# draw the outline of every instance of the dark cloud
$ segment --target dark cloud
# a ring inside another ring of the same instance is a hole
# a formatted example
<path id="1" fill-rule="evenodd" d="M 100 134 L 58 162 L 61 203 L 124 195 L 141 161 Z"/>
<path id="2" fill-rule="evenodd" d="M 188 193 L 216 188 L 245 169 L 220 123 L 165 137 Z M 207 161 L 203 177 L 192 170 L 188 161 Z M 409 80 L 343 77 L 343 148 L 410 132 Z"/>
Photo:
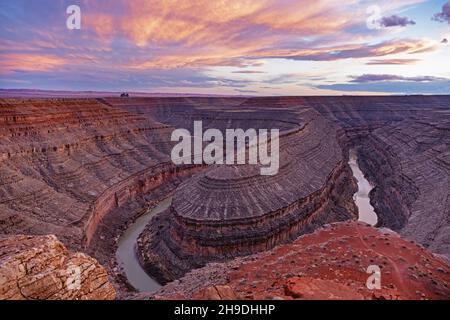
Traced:
<path id="1" fill-rule="evenodd" d="M 393 81 L 408 82 L 422 82 L 445 81 L 449 81 L 449 79 L 430 76 L 406 77 L 397 75 L 385 74 L 364 74 L 360 76 L 353 76 L 350 82 L 355 83 L 364 83 Z"/>
<path id="2" fill-rule="evenodd" d="M 416 25 L 415 21 L 408 19 L 410 18 L 405 17 L 401 17 L 396 15 L 392 15 L 392 16 L 383 17 L 380 21 L 381 26 L 386 27 L 395 27 L 399 26 L 404 27 L 408 25 Z"/>
<path id="3" fill-rule="evenodd" d="M 441 42 L 441 43 L 446 44 L 448 43 L 448 41 L 445 37 Z"/>
<path id="4" fill-rule="evenodd" d="M 435 14 L 432 18 L 432 20 L 438 21 L 441 22 L 446 22 L 450 24 L 450 1 L 443 5 L 442 10 L 441 12 Z"/>

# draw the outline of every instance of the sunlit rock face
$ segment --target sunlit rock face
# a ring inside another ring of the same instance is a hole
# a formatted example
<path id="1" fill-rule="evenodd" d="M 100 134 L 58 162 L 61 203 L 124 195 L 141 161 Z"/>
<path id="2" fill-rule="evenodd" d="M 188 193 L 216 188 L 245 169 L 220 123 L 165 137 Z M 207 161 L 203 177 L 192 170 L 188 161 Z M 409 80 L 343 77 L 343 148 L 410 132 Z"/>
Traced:
<path id="1" fill-rule="evenodd" d="M 42 300 L 46 299 L 53 300 L 85 300 L 89 299 L 102 300 L 110 300 L 115 298 L 116 294 L 115 289 L 109 281 L 107 272 L 96 260 L 82 253 L 70 253 L 60 241 L 53 235 L 43 236 L 34 236 L 17 235 L 13 236 L 0 236 L 0 300 L 6 299 L 17 300 Z"/>

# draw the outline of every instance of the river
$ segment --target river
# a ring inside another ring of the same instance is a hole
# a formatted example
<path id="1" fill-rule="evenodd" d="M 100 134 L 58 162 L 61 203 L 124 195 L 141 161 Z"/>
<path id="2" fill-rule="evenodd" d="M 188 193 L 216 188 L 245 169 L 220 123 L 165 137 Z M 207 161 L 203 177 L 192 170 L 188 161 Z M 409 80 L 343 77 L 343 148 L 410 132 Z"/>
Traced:
<path id="1" fill-rule="evenodd" d="M 118 248 L 116 252 L 116 259 L 119 267 L 125 274 L 130 284 L 137 290 L 141 292 L 156 292 L 161 286 L 158 282 L 152 279 L 141 266 L 136 255 L 135 247 L 139 236 L 145 228 L 153 216 L 167 209 L 171 205 L 172 198 L 170 197 L 160 202 L 153 208 L 149 210 L 144 214 L 135 220 L 121 236 L 118 243 Z"/>
<path id="2" fill-rule="evenodd" d="M 354 177 L 357 179 L 358 189 L 354 196 L 354 200 L 358 208 L 359 214 L 358 220 L 365 222 L 373 226 L 375 226 L 378 221 L 377 213 L 376 215 L 373 207 L 370 203 L 369 193 L 374 188 L 367 179 L 366 179 L 357 162 L 357 156 L 356 152 L 352 148 L 349 155 L 349 164 L 353 173 Z"/>
<path id="3" fill-rule="evenodd" d="M 119 266 L 125 274 L 130 284 L 137 290 L 141 292 L 156 292 L 161 286 L 158 282 L 152 279 L 141 266 L 135 252 L 135 247 L 139 236 L 145 228 L 153 216 L 167 209 L 171 203 L 172 199 L 171 197 L 164 200 L 157 205 L 135 220 L 122 235 L 119 240 L 116 254 L 116 258 Z M 373 226 L 377 223 L 378 219 L 373 207 L 370 203 L 369 193 L 373 187 L 365 177 L 358 165 L 356 152 L 350 149 L 349 164 L 354 176 L 357 180 L 358 190 L 354 195 L 354 199 L 359 211 L 359 220 L 367 223 Z"/>

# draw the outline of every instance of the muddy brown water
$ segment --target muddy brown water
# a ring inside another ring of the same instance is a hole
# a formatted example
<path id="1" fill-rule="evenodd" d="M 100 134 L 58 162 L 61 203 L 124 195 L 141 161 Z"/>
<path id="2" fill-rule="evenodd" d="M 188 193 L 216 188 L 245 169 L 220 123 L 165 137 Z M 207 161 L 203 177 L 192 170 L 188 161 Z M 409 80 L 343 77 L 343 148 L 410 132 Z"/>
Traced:
<path id="1" fill-rule="evenodd" d="M 140 235 L 153 216 L 167 209 L 171 205 L 172 198 L 170 197 L 160 202 L 154 207 L 138 218 L 129 226 L 119 239 L 118 246 L 116 253 L 116 259 L 119 267 L 126 276 L 129 282 L 134 288 L 140 292 L 156 292 L 161 286 L 160 284 L 147 274 L 140 264 L 135 249 L 139 235 Z"/>

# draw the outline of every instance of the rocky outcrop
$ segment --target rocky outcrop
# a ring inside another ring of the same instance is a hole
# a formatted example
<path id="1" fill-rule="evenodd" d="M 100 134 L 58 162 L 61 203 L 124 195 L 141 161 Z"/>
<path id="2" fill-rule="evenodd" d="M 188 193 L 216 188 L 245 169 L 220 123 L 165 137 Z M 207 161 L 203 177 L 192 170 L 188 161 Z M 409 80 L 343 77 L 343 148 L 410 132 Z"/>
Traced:
<path id="1" fill-rule="evenodd" d="M 221 299 L 234 296 L 240 299 L 303 299 L 307 300 L 326 299 L 448 299 L 450 295 L 450 266 L 448 260 L 433 254 L 413 242 L 404 240 L 396 233 L 388 229 L 377 229 L 359 222 L 346 222 L 328 225 L 302 237 L 289 244 L 279 246 L 267 252 L 236 259 L 226 263 L 212 263 L 203 268 L 191 271 L 184 277 L 165 286 L 153 295 L 140 294 L 135 298 L 144 299 Z M 380 286 L 367 286 L 367 282 L 374 284 L 369 278 L 374 272 L 367 272 L 369 266 L 378 266 L 380 271 Z"/>
<path id="2" fill-rule="evenodd" d="M 8 237 L 0 236 L 0 299 L 17 300 L 55 300 L 104 299 L 108 300 L 115 299 L 116 294 L 105 270 L 96 260 L 82 253 L 70 253 L 54 235 L 42 236 L 36 236 L 17 235 Z"/>
<path id="3" fill-rule="evenodd" d="M 163 281 L 172 280 L 181 276 L 190 269 L 198 267 L 212 261 L 222 261 L 238 256 L 268 250 L 281 243 L 292 241 L 301 234 L 308 232 L 325 223 L 356 218 L 356 211 L 352 198 L 356 188 L 346 161 L 337 142 L 336 133 L 334 126 L 311 110 L 306 110 L 298 116 L 299 129 L 290 131 L 281 135 L 280 158 L 280 172 L 272 176 L 261 176 L 257 166 L 244 165 L 238 166 L 220 166 L 196 175 L 179 186 L 174 195 L 172 205 L 168 210 L 150 223 L 147 230 L 142 234 L 138 243 L 138 250 L 143 266 Z"/>

